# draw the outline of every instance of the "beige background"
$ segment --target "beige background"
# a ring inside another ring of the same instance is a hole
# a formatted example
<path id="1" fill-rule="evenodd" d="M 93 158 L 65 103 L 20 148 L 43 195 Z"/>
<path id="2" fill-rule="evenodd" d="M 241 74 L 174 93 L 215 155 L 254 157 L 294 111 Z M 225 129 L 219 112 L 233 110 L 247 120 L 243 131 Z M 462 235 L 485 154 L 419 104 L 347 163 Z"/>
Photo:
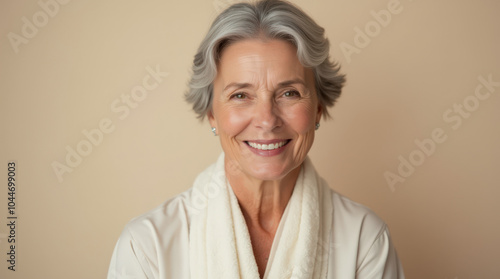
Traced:
<path id="1" fill-rule="evenodd" d="M 2 1 L 0 5 L 0 123 L 1 127 L 0 172 L 0 278 L 104 278 L 115 242 L 127 221 L 190 187 L 195 175 L 215 160 L 221 149 L 207 122 L 199 123 L 182 98 L 194 53 L 202 37 L 219 10 L 229 4 L 230 0 L 184 1 L 68 1 L 43 22 L 43 10 L 37 1 Z M 500 1 L 412 1 L 408 0 L 394 1 L 305 0 L 296 2 L 325 28 L 330 39 L 332 56 L 341 62 L 348 81 L 342 96 L 332 112 L 334 120 L 323 122 L 310 155 L 320 172 L 335 190 L 373 209 L 387 222 L 408 278 L 500 278 L 500 218 L 500 127 L 500 87 L 496 86 L 488 99 L 473 102 L 479 75 L 500 82 Z M 17 272 L 7 271 L 7 160 L 18 160 L 17 215 Z M 99 128 L 99 121 L 108 118 L 114 127 L 70 173 L 64 173 L 60 183 L 52 167 L 54 161 L 64 164 L 68 146 L 74 149 L 86 139 L 82 131 Z M 156 65 L 169 75 L 134 108 L 127 117 L 113 111 L 111 105 L 123 95 L 128 95 Z M 430 137 L 435 128 L 441 128 L 447 139 L 420 162 L 415 141 Z M 399 156 L 408 159 L 421 163 L 405 180 L 389 187 L 384 172 L 398 174 Z M 356 27 L 364 30 L 367 24 L 372 35 L 367 44 L 350 55 L 343 54 L 340 44 L 356 47 Z M 33 23 L 33 15 L 40 28 L 17 47 L 11 43 L 12 32 L 23 37 L 23 17 Z M 448 112 L 453 121 L 443 119 L 443 114 L 465 100 L 472 111 L 463 118 L 460 126 L 453 130 L 458 113 Z M 395 12 L 389 23 L 378 30 L 371 12 L 386 9 L 389 4 Z"/>

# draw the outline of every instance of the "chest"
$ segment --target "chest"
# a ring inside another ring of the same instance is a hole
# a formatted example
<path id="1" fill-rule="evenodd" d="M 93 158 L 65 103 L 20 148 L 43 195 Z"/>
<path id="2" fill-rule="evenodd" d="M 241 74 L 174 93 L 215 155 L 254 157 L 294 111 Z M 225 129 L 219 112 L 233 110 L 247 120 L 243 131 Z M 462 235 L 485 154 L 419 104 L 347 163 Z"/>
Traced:
<path id="1" fill-rule="evenodd" d="M 270 234 L 260 230 L 254 230 L 250 229 L 249 232 L 251 240 L 254 255 L 257 265 L 261 278 L 262 278 L 265 272 L 271 249 L 274 237 L 274 234 Z"/>

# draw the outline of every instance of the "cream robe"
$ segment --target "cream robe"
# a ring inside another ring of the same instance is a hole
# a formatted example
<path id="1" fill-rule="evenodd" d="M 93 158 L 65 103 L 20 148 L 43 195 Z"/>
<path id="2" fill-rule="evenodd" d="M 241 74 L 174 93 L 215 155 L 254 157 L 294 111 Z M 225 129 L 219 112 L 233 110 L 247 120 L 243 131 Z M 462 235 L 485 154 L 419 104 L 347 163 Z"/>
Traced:
<path id="1" fill-rule="evenodd" d="M 241 212 L 235 204 L 235 197 L 230 186 L 226 187 L 221 182 L 224 178 L 223 153 L 216 163 L 203 172 L 196 180 L 194 186 L 185 192 L 165 202 L 154 210 L 134 219 L 126 225 L 115 247 L 108 273 L 108 278 L 156 278 L 160 279 L 201 278 L 258 278 L 255 262 L 249 248 L 250 242 L 246 228 L 241 226 Z M 360 279 L 393 278 L 404 278 L 403 271 L 395 250 L 391 242 L 386 224 L 369 209 L 342 196 L 327 187 L 325 182 L 316 173 L 310 161 L 306 159 L 289 203 L 282 217 L 274 239 L 264 279 L 297 278 L 356 278 Z M 326 219 L 316 222 L 321 229 L 314 231 L 314 235 L 324 235 L 315 239 L 316 247 L 309 256 L 306 251 L 299 250 L 298 256 L 305 255 L 303 261 L 291 263 L 288 268 L 282 258 L 297 258 L 287 253 L 287 247 L 295 244 L 286 240 L 294 237 L 292 224 L 301 218 L 300 210 L 290 204 L 296 205 L 300 195 L 308 189 L 301 191 L 302 181 L 313 181 L 318 185 L 313 188 L 321 206 L 316 213 Z M 231 216 L 239 216 L 240 220 L 235 220 L 234 224 L 216 223 L 221 211 L 207 220 L 205 216 L 213 207 L 224 203 L 226 198 L 234 205 L 228 211 L 234 211 Z M 246 254 L 239 249 L 233 253 L 225 253 L 228 247 L 246 247 Z M 307 276 L 304 270 L 309 266 L 318 269 Z M 199 239 L 209 239 L 202 246 Z M 235 239 L 230 239 L 233 231 L 237 235 Z M 243 261 L 238 267 L 238 260 Z M 225 236 L 218 238 L 219 233 Z M 206 221 L 200 223 L 200 218 Z"/>

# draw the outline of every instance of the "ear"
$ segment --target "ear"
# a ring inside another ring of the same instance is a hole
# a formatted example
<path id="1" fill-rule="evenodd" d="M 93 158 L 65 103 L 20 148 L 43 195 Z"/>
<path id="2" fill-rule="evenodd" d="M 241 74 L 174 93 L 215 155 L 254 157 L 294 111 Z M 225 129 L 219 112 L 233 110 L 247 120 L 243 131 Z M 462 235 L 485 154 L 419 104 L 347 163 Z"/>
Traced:
<path id="1" fill-rule="evenodd" d="M 207 117 L 211 127 L 213 127 L 217 128 L 216 126 L 216 122 L 215 117 L 211 108 L 207 113 Z"/>
<path id="2" fill-rule="evenodd" d="M 318 109 L 316 117 L 316 123 L 319 123 L 320 122 L 323 111 L 323 106 L 322 108 L 321 104 L 318 103 Z"/>

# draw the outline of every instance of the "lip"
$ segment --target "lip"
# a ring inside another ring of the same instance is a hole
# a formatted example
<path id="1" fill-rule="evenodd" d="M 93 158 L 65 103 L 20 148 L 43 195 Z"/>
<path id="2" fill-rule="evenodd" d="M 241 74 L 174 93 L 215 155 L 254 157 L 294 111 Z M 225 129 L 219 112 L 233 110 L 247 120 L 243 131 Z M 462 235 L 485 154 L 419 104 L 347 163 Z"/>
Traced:
<path id="1" fill-rule="evenodd" d="M 290 139 L 274 139 L 270 140 L 247 140 L 244 142 L 251 142 L 261 144 L 273 144 L 278 143 L 284 141 L 290 141 Z"/>
<path id="2" fill-rule="evenodd" d="M 244 141 L 245 145 L 255 154 L 257 155 L 266 157 L 275 156 L 285 151 L 288 145 L 291 141 L 291 139 L 274 139 L 270 140 L 252 140 Z M 249 142 L 260 144 L 275 144 L 280 142 L 284 142 L 285 141 L 286 142 L 283 146 L 275 149 L 269 150 L 262 150 L 249 146 Z"/>

